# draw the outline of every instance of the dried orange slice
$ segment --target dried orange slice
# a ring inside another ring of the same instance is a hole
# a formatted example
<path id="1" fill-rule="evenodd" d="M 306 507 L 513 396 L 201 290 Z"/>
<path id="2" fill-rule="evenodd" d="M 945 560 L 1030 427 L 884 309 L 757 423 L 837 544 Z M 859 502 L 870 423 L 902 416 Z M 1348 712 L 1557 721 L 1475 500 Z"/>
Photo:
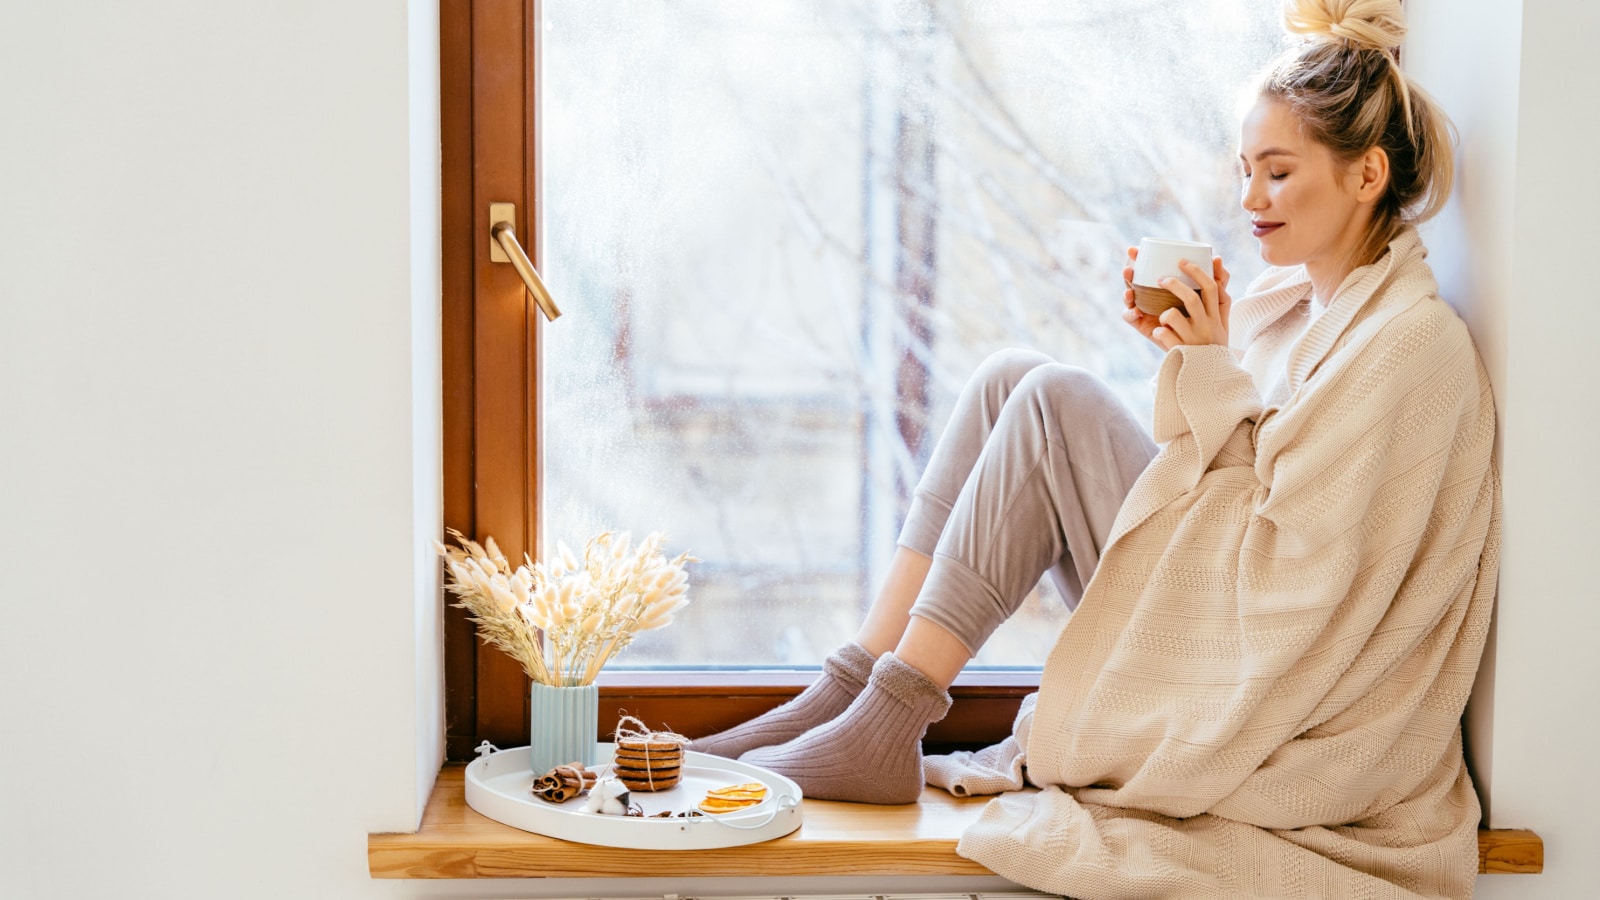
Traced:
<path id="1" fill-rule="evenodd" d="M 746 783 L 709 790 L 699 805 L 700 811 L 712 814 L 731 812 L 756 806 L 763 801 L 767 793 L 767 787 L 760 783 Z"/>
<path id="2" fill-rule="evenodd" d="M 767 791 L 766 785 L 758 782 L 751 782 L 714 789 L 707 792 L 707 796 L 726 796 L 732 794 L 753 794 L 764 798 Z"/>
<path id="3" fill-rule="evenodd" d="M 760 801 L 729 803 L 719 802 L 709 798 L 701 802 L 698 807 L 702 813 L 717 814 L 737 811 L 751 808 L 758 805 Z"/>

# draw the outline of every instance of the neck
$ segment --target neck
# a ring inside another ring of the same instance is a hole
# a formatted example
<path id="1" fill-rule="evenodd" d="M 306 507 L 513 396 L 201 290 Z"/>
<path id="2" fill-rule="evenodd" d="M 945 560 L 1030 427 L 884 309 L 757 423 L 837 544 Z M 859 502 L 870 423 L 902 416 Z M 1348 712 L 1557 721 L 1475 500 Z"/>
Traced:
<path id="1" fill-rule="evenodd" d="M 1311 280 L 1314 300 L 1325 306 L 1331 302 L 1334 293 L 1342 281 L 1360 265 L 1372 261 L 1360 259 L 1368 243 L 1368 237 L 1372 214 L 1368 209 L 1365 214 L 1352 217 L 1333 250 L 1321 257 L 1307 261 L 1304 265 Z"/>
<path id="2" fill-rule="evenodd" d="M 1325 306 L 1330 303 L 1334 293 L 1340 284 L 1353 268 L 1344 261 L 1335 261 L 1315 260 L 1306 262 L 1305 267 L 1311 281 L 1313 301 Z"/>

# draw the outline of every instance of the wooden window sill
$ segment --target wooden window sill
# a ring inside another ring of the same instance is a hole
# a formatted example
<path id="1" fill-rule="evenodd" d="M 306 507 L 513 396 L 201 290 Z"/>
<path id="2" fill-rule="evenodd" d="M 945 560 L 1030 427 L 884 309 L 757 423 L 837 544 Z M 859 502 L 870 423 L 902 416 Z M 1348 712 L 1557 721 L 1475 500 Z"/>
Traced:
<path id="1" fill-rule="evenodd" d="M 793 834 L 774 841 L 740 847 L 698 851 L 626 851 L 576 844 L 518 830 L 481 816 L 465 804 L 462 765 L 446 765 L 435 784 L 419 830 L 413 834 L 373 834 L 368 839 L 369 870 L 373 878 L 412 879 L 662 877 L 885 875 L 991 876 L 988 869 L 955 853 L 961 832 L 976 819 L 989 798 L 958 799 L 939 789 L 926 789 L 920 804 L 890 807 L 806 800 L 803 826 Z M 1543 849 L 1539 835 L 1523 830 L 1484 830 L 1479 833 L 1481 873 L 1533 874 L 1542 871 Z"/>

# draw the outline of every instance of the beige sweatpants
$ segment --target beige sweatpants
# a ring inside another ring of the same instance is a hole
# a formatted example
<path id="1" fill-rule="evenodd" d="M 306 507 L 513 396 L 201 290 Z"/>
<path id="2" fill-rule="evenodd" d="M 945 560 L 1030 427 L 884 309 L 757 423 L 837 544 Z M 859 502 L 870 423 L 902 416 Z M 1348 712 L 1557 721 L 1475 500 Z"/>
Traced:
<path id="1" fill-rule="evenodd" d="M 1007 350 L 989 357 L 965 386 L 916 490 L 898 544 L 934 559 L 927 580 L 910 613 L 941 624 L 975 653 L 1048 571 L 1071 609 L 1076 607 L 1126 495 L 1157 449 L 1147 430 L 1101 381 L 1091 374 L 1032 351 Z"/>

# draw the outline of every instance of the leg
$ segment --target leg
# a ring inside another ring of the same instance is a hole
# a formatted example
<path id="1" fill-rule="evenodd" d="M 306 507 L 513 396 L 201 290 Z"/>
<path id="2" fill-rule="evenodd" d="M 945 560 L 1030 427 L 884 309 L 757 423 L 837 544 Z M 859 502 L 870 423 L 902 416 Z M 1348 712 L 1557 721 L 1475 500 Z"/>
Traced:
<path id="1" fill-rule="evenodd" d="M 1092 575 L 1123 500 L 1158 449 L 1142 426 L 1103 383 L 1082 369 L 1057 364 L 1033 370 L 1016 390 L 995 429 L 1003 439 L 990 442 L 958 498 L 911 616 L 938 624 L 974 654 L 999 624 L 1013 613 L 1044 572 L 1050 571 L 1073 609 Z"/>
<path id="2" fill-rule="evenodd" d="M 1092 573 L 1123 498 L 1156 450 L 1151 439 L 1100 382 L 1081 370 L 1054 365 L 1033 369 L 1013 392 L 952 508 L 926 580 L 910 613 L 911 623 L 895 652 L 879 659 L 864 690 L 839 717 L 783 745 L 755 750 L 740 758 L 793 777 L 811 797 L 885 803 L 913 802 L 922 790 L 920 742 L 928 727 L 948 710 L 947 686 L 971 655 L 1015 608 L 1048 567 L 1061 565 L 1080 586 Z"/>
<path id="3" fill-rule="evenodd" d="M 967 383 L 918 486 L 889 570 L 854 641 L 831 654 L 824 664 L 822 677 L 793 700 L 733 729 L 693 740 L 690 749 L 735 758 L 751 749 L 783 743 L 839 715 L 861 691 L 877 657 L 896 648 L 912 623 L 910 612 L 928 573 L 935 548 L 963 482 L 967 479 L 1005 404 L 1006 398 L 1031 370 L 1052 360 L 1032 351 L 1010 350 L 991 355 Z"/>
<path id="4" fill-rule="evenodd" d="M 895 649 L 911 623 L 910 610 L 925 580 L 932 562 L 929 556 L 902 545 L 897 547 L 883 585 L 870 608 L 854 641 L 876 657 Z"/>
<path id="5" fill-rule="evenodd" d="M 958 496 L 996 425 L 1009 396 L 1032 370 L 1054 362 L 1039 352 L 1012 349 L 998 352 L 988 357 L 967 381 L 914 493 L 889 572 L 855 640 L 876 656 L 896 648 L 911 623 L 910 611 L 920 592 L 937 546 Z"/>
<path id="6" fill-rule="evenodd" d="M 897 658 L 921 672 L 941 691 L 946 691 L 975 653 L 961 638 L 930 618 L 914 614 L 903 636 L 893 652 Z"/>

